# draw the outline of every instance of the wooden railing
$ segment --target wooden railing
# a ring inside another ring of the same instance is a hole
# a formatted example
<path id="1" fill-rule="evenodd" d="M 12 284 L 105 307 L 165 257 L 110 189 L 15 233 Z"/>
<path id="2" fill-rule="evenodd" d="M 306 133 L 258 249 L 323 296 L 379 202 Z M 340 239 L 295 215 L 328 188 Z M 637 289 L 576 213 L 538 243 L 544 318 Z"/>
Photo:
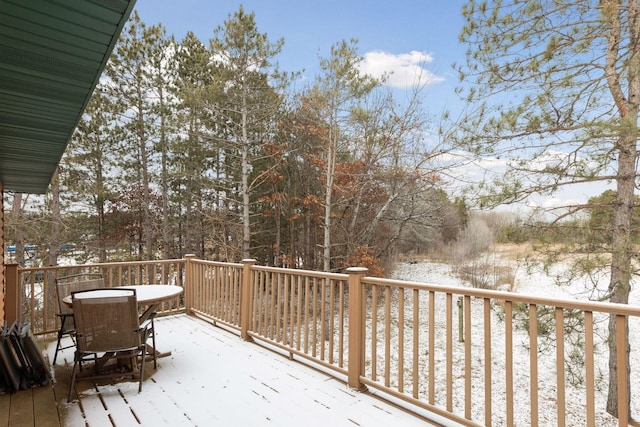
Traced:
<path id="1" fill-rule="evenodd" d="M 7 282 L 8 294 L 15 296 L 16 301 L 6 301 L 16 307 L 16 316 L 20 321 L 29 321 L 33 335 L 46 334 L 56 332 L 59 327 L 59 321 L 56 315 L 58 311 L 58 303 L 55 290 L 55 278 L 63 276 L 84 273 L 99 273 L 103 275 L 106 287 L 151 284 L 158 283 L 184 285 L 185 259 L 173 260 L 126 262 L 32 268 L 17 268 L 17 266 L 7 266 L 8 273 L 7 277 L 13 278 L 16 283 Z M 184 302 L 178 301 L 163 304 L 160 309 L 160 313 L 170 313 L 184 308 Z"/>
<path id="2" fill-rule="evenodd" d="M 192 256 L 187 256 L 186 270 L 187 284 L 185 290 L 186 308 L 192 314 L 196 314 L 202 317 L 238 330 L 240 329 L 240 295 L 242 288 L 241 283 L 243 272 L 243 264 L 197 260 Z"/>
<path id="3" fill-rule="evenodd" d="M 355 389 L 376 389 L 418 411 L 428 411 L 464 425 L 567 425 L 574 426 L 629 425 L 628 413 L 639 416 L 640 353 L 635 340 L 629 345 L 623 332 L 614 337 L 618 349 L 629 349 L 631 380 L 629 387 L 623 375 L 628 362 L 625 352 L 620 352 L 617 360 L 619 376 L 617 395 L 621 415 L 617 421 L 605 412 L 608 369 L 608 318 L 613 315 L 620 332 L 627 324 L 634 337 L 640 330 L 640 307 L 635 306 L 534 297 L 512 293 L 407 282 L 367 277 L 367 269 L 352 268 L 341 274 L 258 266 L 252 259 L 239 263 L 224 263 L 200 260 L 188 255 L 185 260 L 108 264 L 52 269 L 23 269 L 19 274 L 36 334 L 55 330 L 46 297 L 49 282 L 37 277 L 38 272 L 55 277 L 75 272 L 74 268 L 101 270 L 110 285 L 159 282 L 185 285 L 184 308 L 189 313 L 236 330 L 244 339 L 264 342 L 301 359 L 313 362 L 342 377 Z"/>
<path id="4" fill-rule="evenodd" d="M 606 396 L 597 390 L 606 390 L 608 369 L 607 320 L 614 315 L 619 326 L 629 325 L 630 330 L 640 331 L 640 307 L 625 305 L 531 297 L 508 292 L 442 286 L 367 277 L 367 269 L 348 268 L 348 275 L 258 266 L 250 259 L 238 264 L 223 264 L 191 259 L 194 281 L 188 281 L 198 314 L 240 330 L 241 336 L 274 345 L 294 356 L 309 360 L 344 376 L 351 387 L 376 389 L 402 401 L 464 425 L 525 425 L 592 426 L 629 424 L 627 398 L 631 390 L 640 390 L 640 351 L 633 345 L 630 351 L 631 388 L 621 376 L 617 393 L 621 417 L 617 421 L 605 412 Z M 625 336 L 619 333 L 615 338 L 618 349 L 630 348 Z M 627 364 L 623 351 L 617 361 L 621 375 Z M 631 408 L 640 409 L 639 395 L 631 395 Z"/>
<path id="5" fill-rule="evenodd" d="M 513 293 L 402 282 L 365 277 L 357 283 L 363 288 L 365 351 L 364 370 L 360 378 L 362 383 L 466 425 L 516 425 L 601 426 L 616 421 L 605 413 L 606 395 L 594 391 L 607 388 L 608 360 L 608 316 L 615 316 L 618 333 L 614 338 L 618 349 L 630 348 L 623 331 L 626 321 L 632 331 L 640 331 L 640 307 L 605 303 L 583 302 L 526 296 Z M 629 425 L 627 400 L 630 390 L 624 377 L 627 362 L 624 350 L 618 353 L 618 380 L 619 426 Z M 640 352 L 635 342 L 630 351 L 632 408 L 640 410 Z"/>
<path id="6" fill-rule="evenodd" d="M 259 339 L 282 348 L 291 353 L 311 360 L 346 375 L 348 339 L 349 333 L 347 312 L 348 308 L 347 299 L 348 291 L 347 276 L 343 274 L 336 274 L 253 266 L 251 270 L 251 296 L 250 317 L 251 321 L 248 325 L 248 335 L 255 339 Z"/>

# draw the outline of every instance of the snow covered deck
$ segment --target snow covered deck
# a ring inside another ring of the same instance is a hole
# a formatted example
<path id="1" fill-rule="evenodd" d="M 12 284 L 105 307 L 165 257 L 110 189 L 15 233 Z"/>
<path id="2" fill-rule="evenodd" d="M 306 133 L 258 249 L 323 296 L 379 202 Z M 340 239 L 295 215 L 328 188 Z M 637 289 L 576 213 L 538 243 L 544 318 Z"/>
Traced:
<path id="1" fill-rule="evenodd" d="M 387 426 L 391 425 L 414 426 L 431 425 L 423 419 L 376 397 L 371 393 L 354 391 L 343 382 L 320 371 L 253 343 L 246 342 L 233 333 L 186 315 L 175 315 L 156 319 L 157 345 L 160 351 L 171 351 L 172 355 L 158 360 L 158 369 L 154 371 L 152 361 L 147 364 L 149 375 L 144 382 L 142 393 L 137 394 L 137 383 L 124 380 L 113 385 L 93 387 L 89 381 L 80 381 L 78 391 L 82 399 L 66 403 L 70 369 L 72 365 L 72 349 L 59 356 L 55 371 L 55 394 L 64 424 L 68 426 L 129 426 L 133 425 L 174 426 L 210 425 L 275 426 Z M 54 344 L 50 344 L 46 351 L 52 361 Z"/>

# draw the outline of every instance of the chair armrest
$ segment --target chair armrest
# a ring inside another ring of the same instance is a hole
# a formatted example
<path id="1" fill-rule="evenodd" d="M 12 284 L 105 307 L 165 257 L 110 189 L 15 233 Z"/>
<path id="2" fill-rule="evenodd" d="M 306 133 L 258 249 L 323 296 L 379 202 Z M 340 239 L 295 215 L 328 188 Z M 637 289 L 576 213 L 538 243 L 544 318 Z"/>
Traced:
<path id="1" fill-rule="evenodd" d="M 140 326 L 139 330 L 142 331 L 146 331 L 150 329 L 151 329 L 152 325 L 151 324 L 151 319 L 146 320 L 148 321 L 143 322 Z"/>
<path id="2" fill-rule="evenodd" d="M 141 325 L 140 323 L 140 328 L 141 330 L 145 330 L 153 327 L 153 320 L 156 316 L 156 313 L 152 313 L 149 317 L 149 318 L 145 320 Z"/>

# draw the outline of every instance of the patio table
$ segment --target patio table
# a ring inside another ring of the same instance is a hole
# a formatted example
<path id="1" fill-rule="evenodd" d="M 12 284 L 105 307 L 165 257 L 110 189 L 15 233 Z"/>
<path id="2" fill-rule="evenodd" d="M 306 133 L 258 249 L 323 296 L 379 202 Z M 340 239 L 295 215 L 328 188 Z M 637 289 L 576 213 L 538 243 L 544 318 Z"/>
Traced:
<path id="1" fill-rule="evenodd" d="M 111 295 L 117 295 L 116 291 L 119 289 L 134 289 L 136 292 L 138 307 L 144 310 L 140 316 L 140 325 L 147 320 L 155 313 L 163 302 L 168 301 L 177 297 L 183 293 L 183 288 L 179 286 L 173 285 L 149 284 L 151 285 L 139 285 L 108 288 Z M 151 345 L 147 344 L 149 351 L 154 351 L 157 357 L 165 357 L 171 355 L 171 352 L 160 352 L 155 349 Z M 94 291 L 82 292 L 82 298 L 89 298 L 93 295 L 98 296 L 102 290 L 98 289 Z M 63 302 L 72 309 L 72 296 L 68 295 L 63 298 Z"/>

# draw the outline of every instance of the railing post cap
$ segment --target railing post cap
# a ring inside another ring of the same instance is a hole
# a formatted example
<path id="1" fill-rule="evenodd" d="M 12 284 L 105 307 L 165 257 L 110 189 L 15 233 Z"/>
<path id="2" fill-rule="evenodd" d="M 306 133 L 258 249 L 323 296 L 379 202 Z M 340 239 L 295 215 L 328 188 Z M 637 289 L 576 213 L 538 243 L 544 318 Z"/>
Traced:
<path id="1" fill-rule="evenodd" d="M 186 253 L 185 258 L 194 258 L 197 256 L 194 254 L 187 254 Z"/>
<path id="2" fill-rule="evenodd" d="M 242 261 L 241 262 L 246 264 L 247 263 L 255 263 L 257 262 L 256 259 L 248 258 L 246 259 L 242 259 Z"/>
<path id="3" fill-rule="evenodd" d="M 370 270 L 368 268 L 364 267 L 350 267 L 346 269 L 346 272 L 350 274 L 366 273 Z"/>

